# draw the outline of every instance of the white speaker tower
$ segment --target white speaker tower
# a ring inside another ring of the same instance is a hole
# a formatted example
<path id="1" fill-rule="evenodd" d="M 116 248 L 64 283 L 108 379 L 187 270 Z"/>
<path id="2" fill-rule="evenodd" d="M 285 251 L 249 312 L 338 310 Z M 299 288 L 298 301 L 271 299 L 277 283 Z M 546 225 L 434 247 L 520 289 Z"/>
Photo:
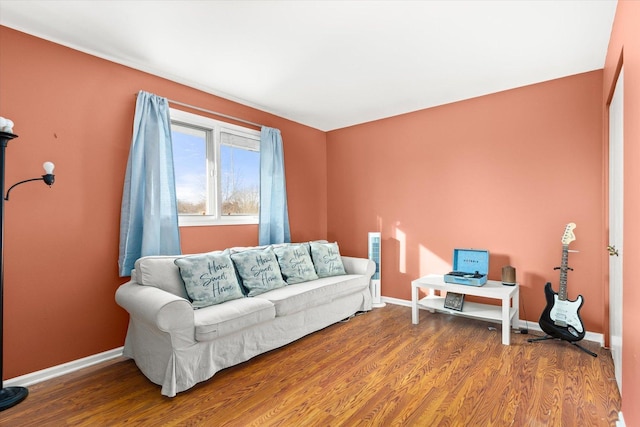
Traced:
<path id="1" fill-rule="evenodd" d="M 368 232 L 368 257 L 375 263 L 376 267 L 375 273 L 372 277 L 371 282 L 372 306 L 375 308 L 384 307 L 386 304 L 381 299 L 381 272 L 380 268 L 381 264 L 381 232 Z"/>

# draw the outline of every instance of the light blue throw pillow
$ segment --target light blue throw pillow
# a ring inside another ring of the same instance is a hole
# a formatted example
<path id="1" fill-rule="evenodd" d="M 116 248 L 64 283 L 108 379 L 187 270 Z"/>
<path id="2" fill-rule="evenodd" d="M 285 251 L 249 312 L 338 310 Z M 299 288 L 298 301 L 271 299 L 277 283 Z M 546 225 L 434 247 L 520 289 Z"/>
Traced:
<path id="1" fill-rule="evenodd" d="M 300 244 L 292 244 L 274 248 L 280 268 L 283 277 L 288 284 L 295 284 L 318 279 L 314 265 L 307 249 L 308 245 Z"/>
<path id="2" fill-rule="evenodd" d="M 240 252 L 230 254 L 235 265 L 243 285 L 248 291 L 248 296 L 254 296 L 275 289 L 285 286 L 286 282 L 283 280 L 279 265 L 272 247 L 261 250 L 247 250 Z"/>
<path id="3" fill-rule="evenodd" d="M 174 262 L 178 267 L 188 295 L 191 299 L 194 308 L 201 308 L 244 297 L 235 273 L 234 266 L 228 250 L 221 253 L 211 253 L 177 258 Z"/>
<path id="4" fill-rule="evenodd" d="M 326 277 L 346 274 L 337 243 L 328 243 L 310 242 L 311 254 L 314 266 L 319 277 Z"/>

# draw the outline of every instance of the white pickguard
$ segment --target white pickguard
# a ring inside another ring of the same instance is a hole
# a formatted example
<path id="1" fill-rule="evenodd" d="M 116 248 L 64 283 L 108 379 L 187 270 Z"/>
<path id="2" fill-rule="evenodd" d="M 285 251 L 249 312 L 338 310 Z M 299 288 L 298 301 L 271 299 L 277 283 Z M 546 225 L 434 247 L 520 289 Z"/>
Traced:
<path id="1" fill-rule="evenodd" d="M 557 326 L 571 326 L 576 329 L 579 333 L 583 333 L 583 327 L 578 315 L 578 310 L 582 304 L 583 300 L 582 296 L 580 294 L 576 300 L 577 301 L 559 300 L 557 295 L 554 295 L 554 304 L 550 312 L 550 318 Z"/>

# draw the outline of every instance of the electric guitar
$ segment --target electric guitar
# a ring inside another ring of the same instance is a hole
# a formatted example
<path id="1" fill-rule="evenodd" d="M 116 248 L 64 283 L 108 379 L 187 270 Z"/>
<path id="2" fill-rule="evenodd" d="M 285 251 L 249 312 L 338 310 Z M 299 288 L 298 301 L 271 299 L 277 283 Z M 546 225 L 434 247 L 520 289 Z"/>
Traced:
<path id="1" fill-rule="evenodd" d="M 569 341 L 578 341 L 584 338 L 585 332 L 583 324 L 579 314 L 579 310 L 583 304 L 583 298 L 581 294 L 573 301 L 567 299 L 567 271 L 572 269 L 567 265 L 568 261 L 568 248 L 570 243 L 575 240 L 575 236 L 573 232 L 576 226 L 574 223 L 568 223 L 562 238 L 562 262 L 561 267 L 554 268 L 560 270 L 560 286 L 558 294 L 553 290 L 550 282 L 546 283 L 544 291 L 547 305 L 540 317 L 539 324 L 542 330 L 547 334 L 553 337 Z"/>

